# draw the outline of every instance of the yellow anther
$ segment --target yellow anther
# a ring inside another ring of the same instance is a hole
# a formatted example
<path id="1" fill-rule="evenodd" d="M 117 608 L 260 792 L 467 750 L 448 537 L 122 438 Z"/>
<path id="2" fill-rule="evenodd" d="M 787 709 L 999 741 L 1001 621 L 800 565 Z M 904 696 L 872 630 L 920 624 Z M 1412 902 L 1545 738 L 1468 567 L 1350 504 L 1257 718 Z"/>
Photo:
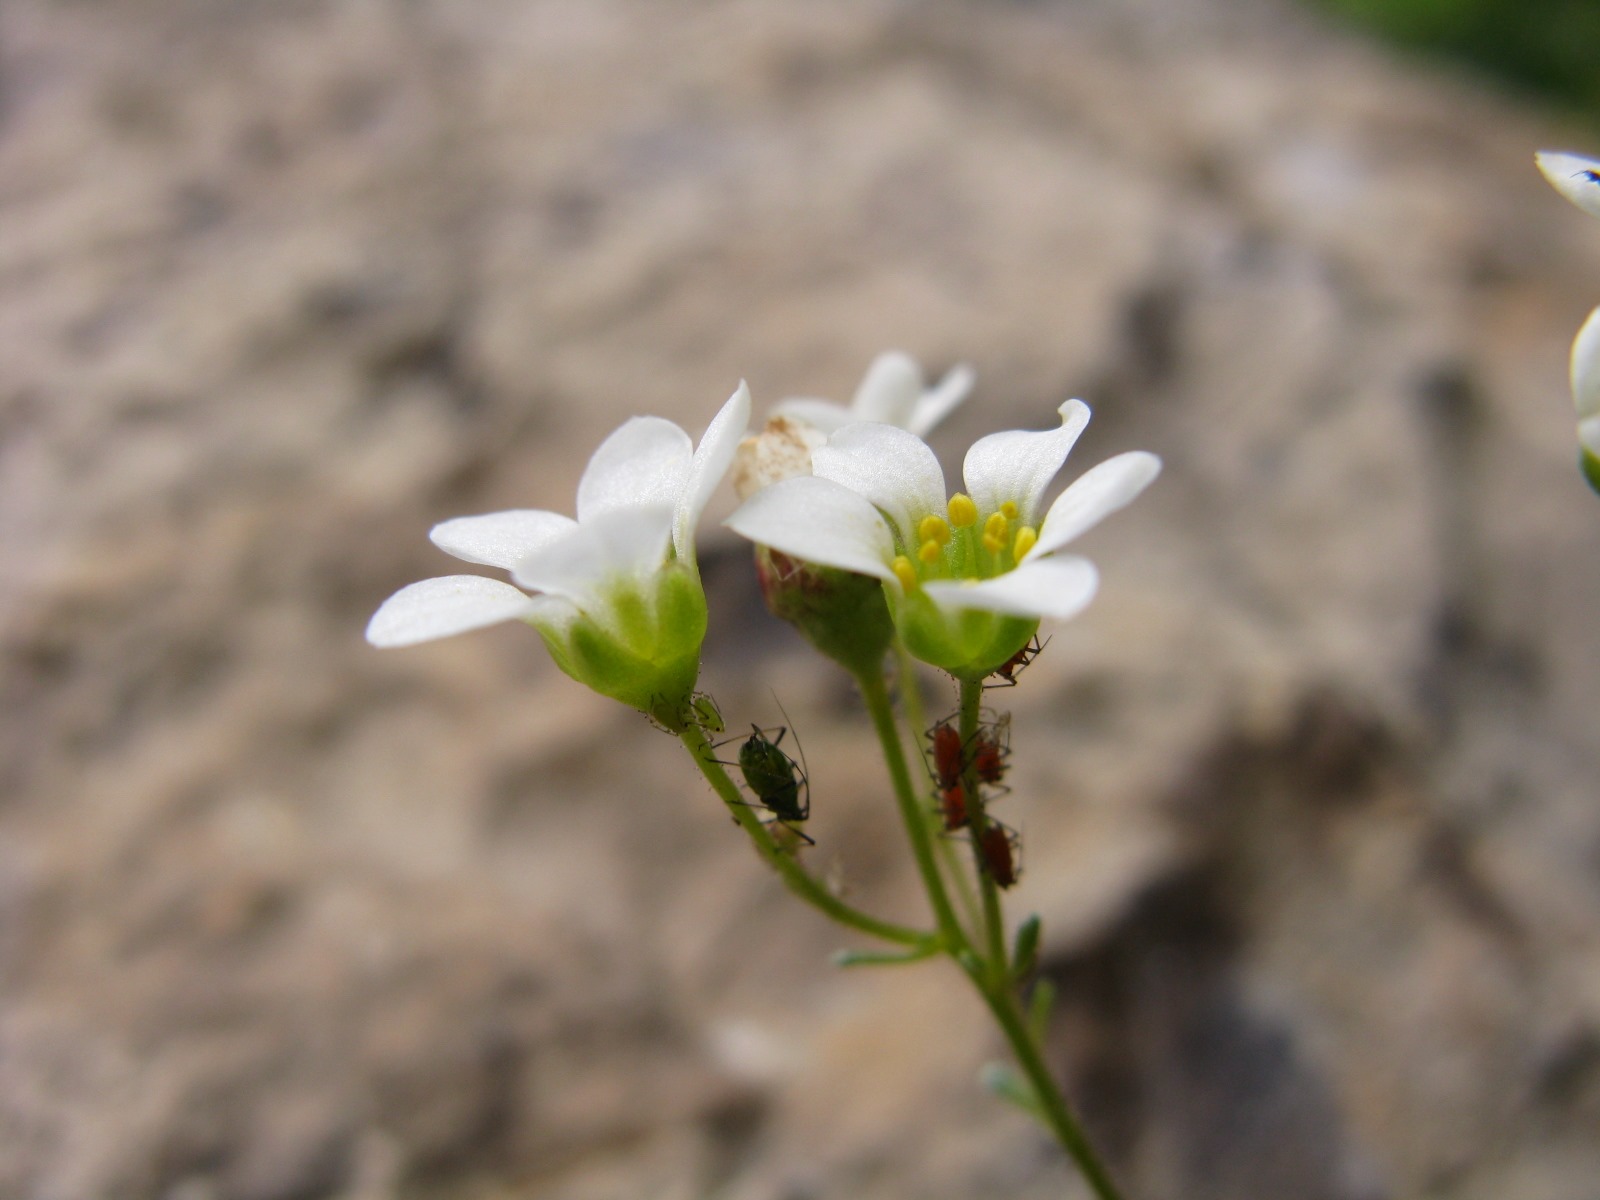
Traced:
<path id="1" fill-rule="evenodd" d="M 904 589 L 908 591 L 913 590 L 918 582 L 918 577 L 914 566 L 906 556 L 901 555 L 894 558 L 891 568 Z"/>
<path id="2" fill-rule="evenodd" d="M 947 508 L 950 524 L 956 528 L 967 528 L 976 524 L 978 517 L 978 511 L 975 503 L 967 494 L 957 493 L 950 498 Z"/>
<path id="3" fill-rule="evenodd" d="M 1008 521 L 1017 519 L 1019 515 L 1019 509 L 1015 502 L 1007 500 L 1003 503 L 999 510 L 1006 518 Z"/>
<path id="4" fill-rule="evenodd" d="M 984 539 L 998 539 L 1003 543 L 1007 540 L 1008 528 L 1008 522 L 1005 516 L 998 511 L 990 515 L 985 522 L 984 531 Z"/>
<path id="5" fill-rule="evenodd" d="M 1022 526 L 1017 531 L 1013 544 L 1013 555 L 1015 561 L 1020 562 L 1038 541 L 1038 534 L 1032 526 Z"/>
<path id="6" fill-rule="evenodd" d="M 1006 548 L 1007 542 L 1003 535 L 998 537 L 987 531 L 982 536 L 983 547 L 991 554 L 998 555 Z"/>
<path id="7" fill-rule="evenodd" d="M 934 542 L 941 546 L 949 544 L 951 537 L 951 532 L 948 523 L 942 518 L 936 515 L 930 515 L 923 518 L 918 527 L 919 538 L 924 542 Z"/>
<path id="8" fill-rule="evenodd" d="M 921 562 L 930 566 L 940 561 L 943 554 L 940 544 L 935 540 L 930 539 L 924 542 L 919 549 L 918 556 Z"/>

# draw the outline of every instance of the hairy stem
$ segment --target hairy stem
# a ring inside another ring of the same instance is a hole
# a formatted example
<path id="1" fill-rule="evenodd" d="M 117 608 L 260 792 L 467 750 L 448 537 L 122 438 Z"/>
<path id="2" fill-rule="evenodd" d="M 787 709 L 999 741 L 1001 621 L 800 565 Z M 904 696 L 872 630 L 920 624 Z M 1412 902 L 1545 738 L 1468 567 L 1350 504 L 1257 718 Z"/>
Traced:
<path id="1" fill-rule="evenodd" d="M 992 983 L 997 987 L 1009 985 L 1011 973 L 999 888 L 986 864 L 983 849 L 983 839 L 989 824 L 975 772 L 970 761 L 964 769 L 963 781 L 972 833 L 972 850 L 982 903 L 988 964 Z M 971 746 L 979 726 L 983 686 L 981 679 L 961 682 L 959 732 L 962 746 Z"/>
<path id="2" fill-rule="evenodd" d="M 872 719 L 889 772 L 898 808 L 941 936 L 948 951 L 970 953 L 968 939 L 953 910 L 934 854 L 928 820 L 914 790 L 885 680 L 881 672 L 875 675 L 863 674 L 857 677 L 857 683 Z"/>
<path id="3" fill-rule="evenodd" d="M 875 918 L 842 901 L 805 870 L 791 853 L 778 846 L 766 824 L 762 822 L 720 763 L 712 757 L 713 750 L 703 730 L 697 725 L 690 724 L 678 735 L 699 768 L 724 802 L 733 818 L 747 833 L 759 854 L 779 875 L 795 895 L 842 925 L 889 942 L 921 949 L 938 944 L 939 936 Z"/>

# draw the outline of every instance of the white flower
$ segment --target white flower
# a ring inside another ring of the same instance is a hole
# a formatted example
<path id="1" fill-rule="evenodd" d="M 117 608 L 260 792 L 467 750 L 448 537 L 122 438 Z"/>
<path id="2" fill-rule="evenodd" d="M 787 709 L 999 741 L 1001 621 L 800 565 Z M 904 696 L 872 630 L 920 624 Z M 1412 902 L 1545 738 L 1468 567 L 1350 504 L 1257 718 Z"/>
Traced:
<path id="1" fill-rule="evenodd" d="M 1591 487 L 1600 493 L 1600 307 L 1589 315 L 1573 343 L 1570 364 L 1570 382 L 1578 420 L 1577 432 L 1580 445 L 1580 465 Z M 1536 154 L 1537 165 L 1548 181 L 1570 201 L 1592 215 L 1600 216 L 1600 160 L 1562 152 L 1543 151 Z"/>
<path id="2" fill-rule="evenodd" d="M 1043 512 L 1042 497 L 1089 418 L 1088 406 L 1074 399 L 1060 406 L 1061 427 L 1048 431 L 1008 431 L 987 436 L 971 446 L 963 466 L 967 492 L 948 498 L 938 461 L 924 442 L 905 430 L 865 421 L 843 427 L 813 454 L 813 475 L 782 481 L 748 499 L 726 523 L 745 537 L 800 559 L 882 579 L 900 632 L 917 656 L 963 675 L 987 674 L 1013 655 L 1042 617 L 1065 619 L 1083 610 L 1097 589 L 1097 572 L 1088 560 L 1058 553 L 1071 540 L 1136 497 L 1159 473 L 1159 459 L 1145 452 L 1128 452 L 1102 463 L 1075 481 Z"/>
<path id="3" fill-rule="evenodd" d="M 703 508 L 727 470 L 749 418 L 750 395 L 743 382 L 710 424 L 697 449 L 678 425 L 656 417 L 633 417 L 607 438 L 591 458 L 578 486 L 576 519 L 540 510 L 516 510 L 454 519 L 435 526 L 429 535 L 437 546 L 461 560 L 506 569 L 521 588 L 472 574 L 428 579 L 402 589 L 380 606 L 365 634 L 375 646 L 402 646 L 448 636 L 513 619 L 524 619 L 540 630 L 561 668 L 603 693 L 648 708 L 653 695 L 677 695 L 686 669 L 691 690 L 705 628 L 705 606 L 695 554 L 695 529 Z"/>
<path id="4" fill-rule="evenodd" d="M 1541 151 L 1535 155 L 1537 165 L 1549 183 L 1571 202 L 1592 215 L 1600 216 L 1600 160 L 1563 152 Z"/>
<path id="5" fill-rule="evenodd" d="M 851 422 L 870 421 L 896 426 L 924 437 L 966 398 L 974 383 L 973 369 L 963 364 L 951 369 L 937 384 L 927 387 L 919 365 L 905 353 L 891 351 L 879 355 L 871 364 L 848 407 L 817 398 L 788 398 L 773 408 L 776 415 L 798 418 L 829 435 Z"/>
<path id="6" fill-rule="evenodd" d="M 1570 364 L 1570 379 L 1577 415 L 1581 423 L 1600 416 L 1600 308 L 1596 308 L 1585 321 L 1573 343 Z"/>

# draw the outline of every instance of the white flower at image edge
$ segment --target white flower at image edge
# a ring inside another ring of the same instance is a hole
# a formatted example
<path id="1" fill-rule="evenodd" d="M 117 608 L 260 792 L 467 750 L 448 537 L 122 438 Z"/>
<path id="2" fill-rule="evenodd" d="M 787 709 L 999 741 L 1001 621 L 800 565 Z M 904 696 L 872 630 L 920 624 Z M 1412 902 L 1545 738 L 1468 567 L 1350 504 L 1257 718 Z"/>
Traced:
<path id="1" fill-rule="evenodd" d="M 1585 448 L 1591 455 L 1600 455 L 1600 307 L 1596 307 L 1585 321 L 1573 343 L 1570 366 L 1570 379 L 1578 420 L 1579 437 Z"/>
<path id="2" fill-rule="evenodd" d="M 1595 308 L 1581 327 L 1572 347 L 1570 366 L 1570 383 L 1578 421 L 1577 430 L 1584 474 L 1596 491 L 1600 493 L 1600 308 Z M 1537 165 L 1549 183 L 1573 204 L 1594 216 L 1600 217 L 1600 160 L 1563 152 L 1542 151 L 1535 155 Z"/>
<path id="3" fill-rule="evenodd" d="M 928 387 L 918 364 L 905 353 L 890 351 L 875 357 L 848 407 L 826 400 L 814 398 L 790 398 L 779 403 L 771 410 L 778 415 L 801 419 L 827 435 L 855 421 L 871 421 L 897 426 L 919 436 L 926 435 L 966 398 L 976 378 L 971 368 L 963 364 L 953 368 L 935 385 Z"/>
<path id="4" fill-rule="evenodd" d="M 1136 497 L 1159 474 L 1160 460 L 1145 451 L 1128 452 L 1103 462 L 1076 480 L 1042 513 L 1043 496 L 1090 417 L 1088 406 L 1074 399 L 1060 407 L 1061 427 L 1047 431 L 1006 431 L 985 437 L 970 447 L 963 470 L 966 492 L 947 499 L 943 475 L 933 451 L 912 433 L 883 424 L 857 423 L 842 428 L 813 454 L 813 475 L 782 481 L 748 499 L 727 522 L 738 534 L 797 558 L 882 579 L 902 633 L 919 604 L 931 605 L 954 632 L 974 611 L 1027 620 L 1071 618 L 1089 604 L 1099 578 L 1090 561 L 1058 552 L 1080 534 Z M 911 646 L 914 653 L 950 670 L 982 670 L 981 656 L 969 664 L 961 659 L 976 643 L 940 645 L 937 631 Z"/>
<path id="5" fill-rule="evenodd" d="M 697 449 L 678 425 L 657 417 L 633 417 L 608 437 L 593 454 L 577 488 L 576 519 L 544 510 L 515 510 L 451 519 L 432 528 L 430 538 L 439 548 L 464 561 L 500 568 L 534 596 L 506 583 L 472 574 L 426 579 L 400 590 L 380 607 L 367 626 L 366 638 L 377 647 L 405 646 L 522 618 L 557 638 L 581 614 L 627 638 L 630 614 L 618 610 L 618 598 L 649 593 L 653 578 L 674 563 L 687 571 L 699 587 L 694 533 L 703 508 L 727 470 L 749 418 L 750 395 L 743 382 L 709 425 Z"/>
<path id="6" fill-rule="evenodd" d="M 1559 151 L 1540 151 L 1535 156 L 1537 166 L 1551 185 L 1572 203 L 1592 215 L 1600 217 L 1600 160 Z"/>

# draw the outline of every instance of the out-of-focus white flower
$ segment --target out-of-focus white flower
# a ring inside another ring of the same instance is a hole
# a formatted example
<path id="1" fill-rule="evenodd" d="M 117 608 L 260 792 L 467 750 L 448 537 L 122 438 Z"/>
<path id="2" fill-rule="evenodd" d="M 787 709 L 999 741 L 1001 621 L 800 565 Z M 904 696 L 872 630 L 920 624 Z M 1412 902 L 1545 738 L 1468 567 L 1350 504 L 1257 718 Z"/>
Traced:
<path id="1" fill-rule="evenodd" d="M 1565 152 L 1541 151 L 1535 155 L 1537 165 L 1551 185 L 1574 204 L 1592 215 L 1600 217 L 1600 160 Z"/>
<path id="2" fill-rule="evenodd" d="M 774 407 L 774 414 L 801 419 L 827 435 L 855 421 L 871 421 L 895 426 L 924 437 L 967 397 L 975 378 L 973 370 L 964 364 L 952 368 L 938 383 L 928 387 L 918 364 L 905 353 L 891 351 L 879 355 L 870 365 L 849 406 L 818 398 L 788 398 Z"/>
<path id="3" fill-rule="evenodd" d="M 971 446 L 963 466 L 967 491 L 946 499 L 944 477 L 932 450 L 912 433 L 888 425 L 864 422 L 844 426 L 812 454 L 813 474 L 779 482 L 748 499 L 726 523 L 744 537 L 801 560 L 876 577 L 883 582 L 895 624 L 914 655 L 966 678 L 982 677 L 998 668 L 1030 639 L 1041 617 L 1071 618 L 1090 602 L 1097 587 L 1097 572 L 1086 559 L 1057 553 L 1071 540 L 1136 497 L 1159 473 L 1159 459 L 1143 451 L 1128 452 L 1102 463 L 1074 482 L 1042 513 L 1042 496 L 1090 417 L 1087 406 L 1074 399 L 1060 406 L 1061 427 L 1048 431 L 1008 431 L 987 436 Z"/>
<path id="4" fill-rule="evenodd" d="M 1573 344 L 1570 363 L 1570 382 L 1577 415 L 1581 469 L 1593 489 L 1600 494 L 1600 307 L 1588 316 Z M 1543 151 L 1536 154 L 1536 163 L 1549 182 L 1570 201 L 1592 215 L 1600 216 L 1600 160 L 1563 152 Z"/>
<path id="5" fill-rule="evenodd" d="M 452 519 L 434 527 L 429 536 L 437 546 L 461 560 L 506 569 L 520 587 L 476 575 L 431 578 L 401 589 L 377 610 L 365 632 L 370 643 L 385 647 L 415 644 L 514 619 L 523 619 L 538 629 L 561 669 L 594 689 L 647 711 L 675 711 L 693 690 L 706 623 L 706 606 L 695 554 L 695 530 L 705 504 L 727 470 L 749 418 L 750 394 L 742 383 L 711 423 L 697 449 L 680 427 L 662 418 L 636 416 L 610 435 L 593 454 L 579 484 L 575 519 L 543 510 L 518 510 Z"/>

